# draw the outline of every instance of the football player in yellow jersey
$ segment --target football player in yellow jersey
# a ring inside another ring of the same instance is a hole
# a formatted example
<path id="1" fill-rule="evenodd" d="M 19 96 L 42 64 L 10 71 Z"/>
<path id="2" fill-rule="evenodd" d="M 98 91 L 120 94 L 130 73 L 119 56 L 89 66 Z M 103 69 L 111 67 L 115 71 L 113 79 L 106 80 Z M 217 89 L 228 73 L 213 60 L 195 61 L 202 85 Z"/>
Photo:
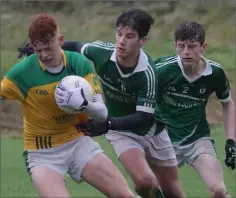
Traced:
<path id="1" fill-rule="evenodd" d="M 30 42 L 36 53 L 19 62 L 10 69 L 4 77 L 1 83 L 1 97 L 4 99 L 12 99 L 20 101 L 23 107 L 24 123 L 24 154 L 27 169 L 32 179 L 33 183 L 41 197 L 69 197 L 63 176 L 67 172 L 77 183 L 82 179 L 109 197 L 132 197 L 133 195 L 122 175 L 107 156 L 103 152 L 99 145 L 90 138 L 75 128 L 75 124 L 87 122 L 89 116 L 94 119 L 105 120 L 107 116 L 107 109 L 103 102 L 99 85 L 96 81 L 94 72 L 90 63 L 84 56 L 74 52 L 63 51 L 61 47 L 64 41 L 64 37 L 60 32 L 55 20 L 50 16 L 46 14 L 40 14 L 34 18 L 30 26 L 28 35 Z M 83 109 L 79 114 L 74 115 L 63 112 L 56 104 L 54 94 L 56 85 L 62 78 L 71 74 L 81 76 L 88 80 L 93 88 L 95 101 L 89 103 L 82 95 L 80 91 L 75 91 L 72 95 L 74 101 L 79 100 Z"/>

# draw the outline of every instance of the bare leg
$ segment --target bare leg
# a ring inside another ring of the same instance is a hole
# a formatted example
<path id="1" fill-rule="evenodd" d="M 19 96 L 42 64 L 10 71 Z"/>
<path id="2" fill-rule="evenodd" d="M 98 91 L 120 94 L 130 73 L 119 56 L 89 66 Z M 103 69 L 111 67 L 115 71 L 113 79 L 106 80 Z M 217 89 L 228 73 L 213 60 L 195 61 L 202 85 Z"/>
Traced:
<path id="1" fill-rule="evenodd" d="M 33 171 L 31 176 L 33 184 L 39 193 L 41 197 L 46 198 L 54 198 L 61 197 L 65 198 L 70 197 L 68 192 L 66 188 L 65 181 L 62 175 L 56 171 L 52 169 L 45 166 L 40 166 Z"/>
<path id="2" fill-rule="evenodd" d="M 181 198 L 185 197 L 184 193 L 181 186 L 178 175 L 178 167 L 176 166 L 160 166 L 156 164 L 152 163 L 150 163 L 150 165 L 159 182 L 164 195 L 165 195 L 166 198 Z"/>
<path id="3" fill-rule="evenodd" d="M 199 174 L 204 182 L 207 186 L 211 196 L 214 198 L 228 198 L 229 196 L 226 190 L 223 180 L 223 173 L 222 168 L 218 160 L 213 156 L 209 154 L 204 153 L 204 154 L 199 155 L 193 162 L 191 165 Z"/>
<path id="4" fill-rule="evenodd" d="M 106 155 L 102 153 L 101 153 L 99 154 L 98 154 L 89 161 L 84 168 L 81 177 L 89 184 L 93 186 L 110 198 L 114 197 L 115 198 L 129 198 L 134 197 L 134 196 L 123 176 L 120 172 Z"/>
<path id="5" fill-rule="evenodd" d="M 126 169 L 135 184 L 136 190 L 136 191 L 141 197 L 146 198 L 156 197 L 156 193 L 159 187 L 158 181 L 157 180 L 149 165 L 148 164 L 144 155 L 139 149 L 133 148 L 128 150 L 121 154 L 119 158 L 120 161 Z"/>

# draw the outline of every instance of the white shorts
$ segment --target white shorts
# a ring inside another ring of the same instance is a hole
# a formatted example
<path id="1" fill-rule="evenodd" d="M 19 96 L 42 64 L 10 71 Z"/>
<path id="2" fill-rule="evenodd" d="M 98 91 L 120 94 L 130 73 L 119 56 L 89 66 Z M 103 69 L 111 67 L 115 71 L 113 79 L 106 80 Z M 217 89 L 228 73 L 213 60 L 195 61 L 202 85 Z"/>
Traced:
<path id="1" fill-rule="evenodd" d="M 54 148 L 44 149 L 32 151 L 28 150 L 24 151 L 24 156 L 27 170 L 31 176 L 31 174 L 35 169 L 41 166 L 45 166 L 51 168 L 56 171 L 62 175 L 68 173 L 76 182 L 80 182 L 81 176 L 82 171 L 85 166 L 93 157 L 99 153 L 103 153 L 103 151 L 100 147 L 98 143 L 97 143 L 87 136 L 82 136 L 65 144 Z"/>
<path id="2" fill-rule="evenodd" d="M 145 155 L 148 162 L 154 163 L 159 165 L 160 166 L 176 166 L 177 164 L 176 156 L 172 145 L 166 130 L 164 129 L 162 132 L 155 136 L 141 136 L 131 133 L 109 131 L 105 136 L 106 138 L 112 146 L 118 158 L 119 158 L 121 154 L 130 149 L 131 149 L 135 148 L 140 150 Z"/>
<path id="3" fill-rule="evenodd" d="M 204 154 L 209 154 L 216 158 L 217 158 L 217 156 L 214 145 L 213 140 L 209 137 L 204 137 L 189 145 L 181 146 L 177 146 L 175 145 L 173 146 L 175 150 L 178 164 L 179 168 L 180 167 L 186 163 L 190 165 L 191 165 L 195 158 L 196 159 L 199 155 Z"/>

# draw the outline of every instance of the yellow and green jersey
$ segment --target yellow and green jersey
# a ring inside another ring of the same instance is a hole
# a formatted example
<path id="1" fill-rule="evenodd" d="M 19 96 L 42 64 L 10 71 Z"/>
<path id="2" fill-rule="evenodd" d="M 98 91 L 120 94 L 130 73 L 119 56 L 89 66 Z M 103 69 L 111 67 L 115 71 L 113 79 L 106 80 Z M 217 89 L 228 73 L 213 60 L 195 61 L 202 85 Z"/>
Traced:
<path id="1" fill-rule="evenodd" d="M 194 79 L 189 78 L 184 72 L 180 57 L 176 56 L 172 56 L 168 57 L 162 57 L 156 60 L 156 73 L 159 79 L 158 84 L 157 106 L 155 111 L 156 119 L 166 124 L 170 138 L 173 144 L 183 146 L 194 142 L 200 138 L 205 137 L 210 137 L 210 131 L 206 116 L 206 107 L 209 96 L 214 92 L 220 101 L 225 102 L 229 101 L 231 99 L 229 82 L 228 81 L 225 73 L 221 65 L 206 58 L 202 57 L 206 64 L 205 71 L 198 77 Z"/>
<path id="2" fill-rule="evenodd" d="M 82 113 L 74 115 L 63 112 L 57 105 L 55 101 L 54 94 L 55 88 L 58 82 L 64 77 L 70 75 L 77 75 L 86 78 L 93 88 L 94 93 L 101 93 L 100 87 L 96 80 L 96 77 L 92 66 L 87 58 L 82 55 L 75 52 L 62 51 L 64 63 L 64 67 L 60 73 L 54 74 L 48 72 L 35 54 L 28 57 L 18 63 L 11 68 L 4 77 L 1 83 L 1 97 L 20 101 L 23 107 L 24 135 L 24 150 L 30 150 L 45 149 L 59 146 L 76 138 L 84 134 L 77 131 L 75 125 L 82 122 L 86 122 L 88 118 L 87 114 Z"/>

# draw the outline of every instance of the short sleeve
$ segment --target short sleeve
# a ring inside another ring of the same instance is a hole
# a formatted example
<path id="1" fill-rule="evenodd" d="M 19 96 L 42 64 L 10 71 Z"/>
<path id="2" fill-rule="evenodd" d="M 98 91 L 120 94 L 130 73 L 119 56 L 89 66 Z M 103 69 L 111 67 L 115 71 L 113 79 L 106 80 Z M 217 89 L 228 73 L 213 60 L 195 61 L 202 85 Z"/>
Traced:
<path id="1" fill-rule="evenodd" d="M 136 109 L 137 111 L 141 111 L 154 114 L 155 104 L 155 98 L 156 90 L 155 86 L 156 82 L 154 71 L 150 66 L 147 70 L 143 71 L 141 80 L 140 78 L 139 81 L 139 87 L 137 103 Z"/>
<path id="2" fill-rule="evenodd" d="M 1 82 L 1 96 L 4 100 L 5 97 L 6 99 L 19 100 L 19 101 L 24 102 L 24 97 L 21 92 L 17 85 L 11 80 L 6 77 L 5 76 Z"/>
<path id="3" fill-rule="evenodd" d="M 111 43 L 108 43 L 100 41 L 97 41 L 93 42 L 84 44 L 82 48 L 81 49 L 81 53 L 93 62 L 96 70 L 102 65 L 107 62 L 110 58 L 115 48 L 115 45 Z"/>
<path id="4" fill-rule="evenodd" d="M 216 84 L 215 89 L 215 91 L 216 95 L 221 102 L 227 102 L 231 99 L 230 86 L 228 79 L 223 69 L 221 68 L 220 68 L 215 72 L 217 72 L 216 75 L 217 80 L 216 81 L 215 86 Z"/>

